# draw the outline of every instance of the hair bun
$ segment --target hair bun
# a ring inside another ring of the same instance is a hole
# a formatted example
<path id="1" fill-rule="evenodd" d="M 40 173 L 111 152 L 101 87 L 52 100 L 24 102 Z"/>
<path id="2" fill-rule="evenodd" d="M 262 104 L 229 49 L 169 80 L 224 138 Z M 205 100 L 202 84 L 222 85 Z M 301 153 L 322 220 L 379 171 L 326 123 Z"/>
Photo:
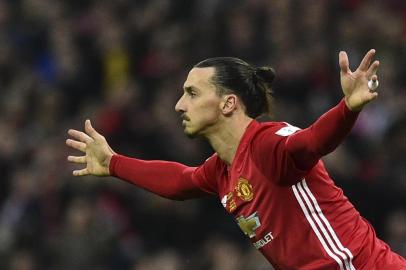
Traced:
<path id="1" fill-rule="evenodd" d="M 255 74 L 259 80 L 260 80 L 266 84 L 271 85 L 274 80 L 276 76 L 275 70 L 273 68 L 269 67 L 256 67 L 255 70 Z"/>

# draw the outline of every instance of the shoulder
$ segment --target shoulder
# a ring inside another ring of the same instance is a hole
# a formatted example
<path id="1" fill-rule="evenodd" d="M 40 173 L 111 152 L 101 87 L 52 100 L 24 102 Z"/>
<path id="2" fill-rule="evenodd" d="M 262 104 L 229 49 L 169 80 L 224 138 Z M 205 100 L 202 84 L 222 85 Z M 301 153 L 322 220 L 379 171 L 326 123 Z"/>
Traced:
<path id="1" fill-rule="evenodd" d="M 290 124 L 286 122 L 263 122 L 258 124 L 258 126 L 253 136 L 252 137 L 252 143 L 264 141 L 278 141 L 300 130 L 301 129 L 297 127 Z"/>
<path id="2" fill-rule="evenodd" d="M 195 167 L 192 176 L 192 180 L 196 186 L 207 193 L 213 194 L 217 194 L 218 190 L 218 185 L 217 181 L 219 177 L 220 172 L 223 170 L 224 164 L 218 157 L 217 154 L 214 154 L 208 158 L 204 163 L 197 167 Z"/>
<path id="3" fill-rule="evenodd" d="M 226 167 L 225 163 L 218 157 L 217 153 L 215 153 L 208 158 L 207 158 L 205 162 L 200 166 L 199 167 L 200 170 L 202 170 L 206 177 L 210 179 L 217 178 L 216 176 L 223 171 Z"/>

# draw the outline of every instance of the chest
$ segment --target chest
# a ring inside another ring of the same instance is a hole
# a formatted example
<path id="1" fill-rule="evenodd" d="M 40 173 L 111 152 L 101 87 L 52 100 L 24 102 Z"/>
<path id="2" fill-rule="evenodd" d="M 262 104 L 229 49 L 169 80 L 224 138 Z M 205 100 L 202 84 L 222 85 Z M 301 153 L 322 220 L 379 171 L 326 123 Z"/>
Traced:
<path id="1" fill-rule="evenodd" d="M 272 216 L 278 206 L 277 201 L 278 189 L 257 167 L 251 160 L 246 160 L 224 171 L 219 182 L 219 197 L 223 206 L 229 214 L 233 215 L 238 225 L 245 235 L 249 237 L 254 244 L 259 248 L 273 240 L 272 228 Z"/>
<path id="2" fill-rule="evenodd" d="M 236 219 L 241 216 L 246 216 L 251 214 L 261 208 L 261 205 L 266 205 L 269 207 L 276 188 L 269 179 L 267 179 L 251 160 L 247 159 L 237 165 L 239 166 L 233 166 L 224 170 L 220 177 L 221 177 L 219 188 L 219 197 L 223 206 L 227 212 L 233 215 Z"/>

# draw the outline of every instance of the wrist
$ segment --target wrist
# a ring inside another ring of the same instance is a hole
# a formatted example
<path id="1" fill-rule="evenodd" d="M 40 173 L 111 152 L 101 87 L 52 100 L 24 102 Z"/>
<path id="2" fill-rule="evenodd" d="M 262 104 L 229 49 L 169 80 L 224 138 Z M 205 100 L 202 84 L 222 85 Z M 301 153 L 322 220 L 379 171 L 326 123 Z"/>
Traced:
<path id="1" fill-rule="evenodd" d="M 353 112 L 360 112 L 362 110 L 363 106 L 364 105 L 360 106 L 351 106 L 351 104 L 349 100 L 349 97 L 345 96 L 344 99 L 345 104 L 348 110 L 352 111 Z"/>
<path id="2" fill-rule="evenodd" d="M 111 175 L 112 175 L 112 161 L 114 154 L 114 153 L 110 154 L 109 154 L 106 158 L 104 162 L 104 165 L 107 170 L 106 171 L 108 176 Z"/>

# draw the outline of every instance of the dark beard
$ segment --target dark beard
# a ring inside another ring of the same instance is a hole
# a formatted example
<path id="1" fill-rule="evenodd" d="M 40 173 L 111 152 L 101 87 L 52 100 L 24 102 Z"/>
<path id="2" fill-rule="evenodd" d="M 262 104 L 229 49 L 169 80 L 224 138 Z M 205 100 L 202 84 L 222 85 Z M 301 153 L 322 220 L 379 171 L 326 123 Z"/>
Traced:
<path id="1" fill-rule="evenodd" d="M 193 139 L 197 137 L 199 136 L 195 133 L 189 133 L 185 131 L 184 132 L 185 134 L 188 138 Z"/>

